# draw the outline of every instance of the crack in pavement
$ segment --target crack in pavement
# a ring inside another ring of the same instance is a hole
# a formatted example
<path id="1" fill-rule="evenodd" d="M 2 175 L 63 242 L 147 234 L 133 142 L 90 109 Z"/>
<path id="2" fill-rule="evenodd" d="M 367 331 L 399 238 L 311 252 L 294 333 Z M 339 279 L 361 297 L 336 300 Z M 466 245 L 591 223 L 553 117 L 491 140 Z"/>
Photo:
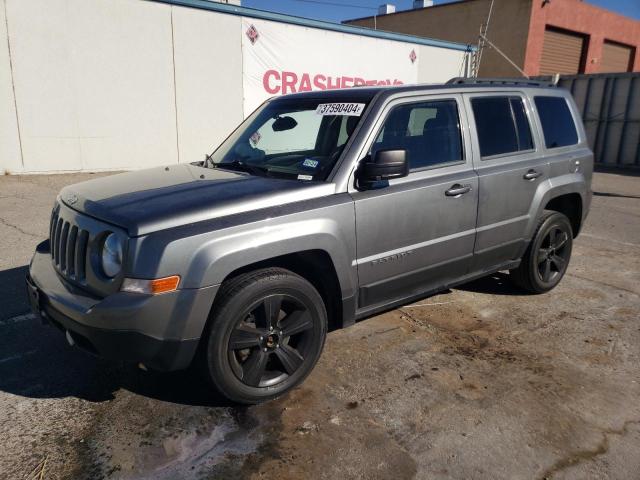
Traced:
<path id="1" fill-rule="evenodd" d="M 611 239 L 588 233 L 582 233 L 581 236 L 596 239 L 601 241 L 612 242 L 620 245 L 629 246 L 633 247 L 640 248 L 640 244 L 630 242 L 626 242 L 613 239 Z"/>
<path id="2" fill-rule="evenodd" d="M 640 293 L 634 291 L 618 285 L 614 285 L 600 280 L 595 280 L 590 278 L 567 272 L 565 275 L 577 278 L 586 281 L 606 286 L 615 290 L 620 290 L 634 295 L 635 296 L 640 296 Z"/>
<path id="3" fill-rule="evenodd" d="M 609 444 L 609 435 L 625 436 L 628 432 L 628 427 L 633 424 L 640 424 L 640 420 L 629 420 L 623 423 L 622 428 L 617 430 L 611 429 L 601 429 L 602 440 L 597 445 L 595 449 L 587 450 L 580 450 L 572 452 L 565 457 L 560 459 L 544 472 L 540 478 L 542 480 L 549 480 L 552 476 L 561 471 L 579 464 L 593 459 L 608 452 L 610 447 Z"/>
<path id="4" fill-rule="evenodd" d="M 38 187 L 48 190 L 53 191 L 57 193 L 60 188 L 55 186 L 51 186 L 41 182 L 33 181 L 27 179 L 28 175 L 10 175 L 11 179 L 13 180 L 19 177 L 17 183 L 24 183 Z"/>
<path id="5" fill-rule="evenodd" d="M 24 230 L 20 227 L 11 223 L 7 222 L 4 218 L 0 217 L 0 224 L 7 226 L 16 230 L 24 235 L 30 236 L 34 238 L 41 239 L 42 235 L 32 233 Z"/>

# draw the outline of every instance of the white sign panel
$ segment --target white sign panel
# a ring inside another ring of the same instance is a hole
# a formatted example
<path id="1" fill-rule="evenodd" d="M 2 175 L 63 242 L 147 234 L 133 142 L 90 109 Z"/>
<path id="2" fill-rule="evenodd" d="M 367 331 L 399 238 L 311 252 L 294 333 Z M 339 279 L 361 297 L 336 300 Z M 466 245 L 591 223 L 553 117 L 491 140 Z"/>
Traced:
<path id="1" fill-rule="evenodd" d="M 420 58 L 418 58 L 419 46 L 413 44 L 354 35 L 249 18 L 243 18 L 242 48 L 243 62 L 244 112 L 246 116 L 268 98 L 282 94 L 370 85 L 393 85 L 417 83 Z"/>
<path id="2" fill-rule="evenodd" d="M 316 114 L 324 116 L 336 115 L 349 116 L 360 116 L 364 110 L 365 104 L 361 103 L 329 103 L 327 104 L 319 104 L 316 110 Z"/>

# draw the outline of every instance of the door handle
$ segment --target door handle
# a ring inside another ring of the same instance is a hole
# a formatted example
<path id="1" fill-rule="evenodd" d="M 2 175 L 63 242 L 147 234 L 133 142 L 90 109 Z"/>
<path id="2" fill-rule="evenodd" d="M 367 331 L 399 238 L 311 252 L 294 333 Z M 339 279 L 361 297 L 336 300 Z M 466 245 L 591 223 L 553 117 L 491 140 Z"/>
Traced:
<path id="1" fill-rule="evenodd" d="M 526 180 L 533 180 L 541 176 L 543 174 L 533 169 L 531 169 L 522 177 Z"/>
<path id="2" fill-rule="evenodd" d="M 469 185 L 454 184 L 451 188 L 445 191 L 445 195 L 447 196 L 456 197 L 469 192 L 470 190 L 471 192 L 471 186 Z"/>

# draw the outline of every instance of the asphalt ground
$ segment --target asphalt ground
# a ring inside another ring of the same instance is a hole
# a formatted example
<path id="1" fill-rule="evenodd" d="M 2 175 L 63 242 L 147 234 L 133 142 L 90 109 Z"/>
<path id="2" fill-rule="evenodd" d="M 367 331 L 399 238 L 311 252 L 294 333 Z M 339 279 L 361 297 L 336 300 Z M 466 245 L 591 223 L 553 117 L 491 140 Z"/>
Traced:
<path id="1" fill-rule="evenodd" d="M 98 175 L 0 176 L 0 479 L 82 479 L 277 478 L 504 479 L 639 479 L 640 467 L 640 176 L 600 173 L 595 175 L 592 211 L 576 243 L 568 273 L 556 290 L 541 296 L 529 296 L 511 286 L 507 274 L 500 273 L 364 321 L 351 328 L 331 333 L 318 366 L 302 386 L 274 402 L 249 408 L 230 405 L 207 390 L 198 377 L 190 373 L 156 374 L 95 358 L 67 345 L 59 331 L 41 324 L 29 313 L 23 280 L 34 246 L 46 237 L 51 207 L 60 187 Z"/>

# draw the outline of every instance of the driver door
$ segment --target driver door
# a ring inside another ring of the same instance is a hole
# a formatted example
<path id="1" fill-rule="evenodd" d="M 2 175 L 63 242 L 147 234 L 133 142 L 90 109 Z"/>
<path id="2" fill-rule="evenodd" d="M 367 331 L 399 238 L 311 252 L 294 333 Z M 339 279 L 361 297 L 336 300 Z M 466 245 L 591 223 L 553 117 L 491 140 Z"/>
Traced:
<path id="1" fill-rule="evenodd" d="M 357 244 L 357 268 L 359 280 L 358 311 L 360 315 L 389 304 L 425 294 L 467 274 L 473 253 L 478 199 L 478 181 L 472 165 L 468 131 L 462 128 L 464 113 L 460 95 L 447 95 L 395 100 L 389 103 L 375 128 L 365 151 L 373 155 L 379 149 L 405 149 L 410 165 L 408 177 L 392 180 L 376 189 L 359 190 L 354 187 L 351 193 L 355 204 Z"/>

